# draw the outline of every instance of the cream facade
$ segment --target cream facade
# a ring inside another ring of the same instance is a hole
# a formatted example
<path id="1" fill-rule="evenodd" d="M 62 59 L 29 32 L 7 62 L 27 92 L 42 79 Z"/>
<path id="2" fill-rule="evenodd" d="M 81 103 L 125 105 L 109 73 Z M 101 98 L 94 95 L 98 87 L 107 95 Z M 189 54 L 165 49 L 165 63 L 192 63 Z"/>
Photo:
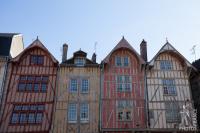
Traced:
<path id="1" fill-rule="evenodd" d="M 190 63 L 175 49 L 172 45 L 167 42 L 150 62 L 146 71 L 146 75 L 148 104 L 149 111 L 148 109 L 149 128 L 155 130 L 155 131 L 161 129 L 164 131 L 178 131 L 180 126 L 183 121 L 181 112 L 183 112 L 183 107 L 186 106 L 190 107 L 191 111 L 193 108 L 190 87 L 189 78 L 191 70 L 194 69 Z M 195 124 L 192 121 L 191 124 Z"/>

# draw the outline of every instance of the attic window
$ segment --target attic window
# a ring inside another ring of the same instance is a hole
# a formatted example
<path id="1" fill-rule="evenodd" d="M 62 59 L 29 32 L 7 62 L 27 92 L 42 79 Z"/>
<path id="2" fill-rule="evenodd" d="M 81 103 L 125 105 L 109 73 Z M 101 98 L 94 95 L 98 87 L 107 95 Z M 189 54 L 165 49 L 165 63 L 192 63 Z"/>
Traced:
<path id="1" fill-rule="evenodd" d="M 38 55 L 31 55 L 31 62 L 30 60 L 31 65 L 43 65 L 44 63 L 44 56 Z"/>
<path id="2" fill-rule="evenodd" d="M 78 66 L 84 66 L 85 64 L 85 59 L 82 57 L 77 57 L 75 60 L 75 65 Z"/>

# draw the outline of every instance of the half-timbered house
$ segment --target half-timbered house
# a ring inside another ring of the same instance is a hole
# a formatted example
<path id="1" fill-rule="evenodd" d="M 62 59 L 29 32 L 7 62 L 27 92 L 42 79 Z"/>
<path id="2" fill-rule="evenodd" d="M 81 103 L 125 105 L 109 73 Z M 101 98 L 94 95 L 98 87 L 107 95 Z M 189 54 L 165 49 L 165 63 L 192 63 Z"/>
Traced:
<path id="1" fill-rule="evenodd" d="M 57 76 L 58 62 L 51 54 L 43 44 L 37 39 L 17 56 L 10 61 L 9 66 L 9 74 L 7 77 L 5 85 L 6 96 L 3 100 L 4 105 L 3 108 L 3 115 L 0 122 L 0 133 L 20 133 L 24 132 L 31 133 L 48 133 L 50 130 L 52 122 L 52 118 L 54 105 L 54 101 L 56 88 L 56 80 Z"/>
<path id="2" fill-rule="evenodd" d="M 101 101 L 100 106 L 101 110 L 100 125 L 101 132 L 106 133 L 110 132 L 111 133 L 126 133 L 130 132 L 131 133 L 135 131 L 141 131 L 145 130 L 146 126 L 145 103 L 145 94 L 144 90 L 145 84 L 144 79 L 145 61 L 141 57 L 127 41 L 124 36 L 120 41 L 102 62 L 101 69 Z M 145 56 L 145 54 L 142 55 Z"/>
<path id="3" fill-rule="evenodd" d="M 147 85 L 148 101 L 148 113 L 149 127 L 150 131 L 170 132 L 189 131 L 186 127 L 190 128 L 195 126 L 195 118 L 192 117 L 193 105 L 191 95 L 190 85 L 189 81 L 189 77 L 192 69 L 196 69 L 171 45 L 168 41 L 159 51 L 148 64 L 146 76 Z"/>

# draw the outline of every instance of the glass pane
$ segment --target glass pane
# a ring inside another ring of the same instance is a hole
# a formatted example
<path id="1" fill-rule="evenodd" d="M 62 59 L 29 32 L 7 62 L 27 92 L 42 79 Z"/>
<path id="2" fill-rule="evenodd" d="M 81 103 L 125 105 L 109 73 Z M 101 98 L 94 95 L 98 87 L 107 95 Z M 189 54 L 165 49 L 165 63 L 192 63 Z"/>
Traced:
<path id="1" fill-rule="evenodd" d="M 45 110 L 45 106 L 43 105 L 38 105 L 38 110 L 42 111 Z"/>
<path id="2" fill-rule="evenodd" d="M 27 105 L 23 105 L 22 108 L 22 110 L 29 110 L 29 107 L 31 106 Z"/>
<path id="3" fill-rule="evenodd" d="M 19 118 L 19 114 L 15 113 L 12 114 L 11 123 L 18 123 Z"/>
<path id="4" fill-rule="evenodd" d="M 42 122 L 43 114 L 41 113 L 37 113 L 36 116 L 36 123 L 41 123 Z"/>
<path id="5" fill-rule="evenodd" d="M 31 105 L 30 108 L 31 111 L 36 111 L 37 109 L 37 105 Z"/>
<path id="6" fill-rule="evenodd" d="M 48 76 L 43 76 L 42 79 L 43 82 L 47 82 L 48 80 Z"/>
<path id="7" fill-rule="evenodd" d="M 89 81 L 87 79 L 83 79 L 82 82 L 81 86 L 82 84 L 81 89 L 81 91 L 84 92 L 88 92 L 89 85 Z"/>
<path id="8" fill-rule="evenodd" d="M 81 120 L 88 120 L 88 119 L 89 105 L 87 104 L 82 104 L 81 106 L 80 117 L 81 115 Z"/>
<path id="9" fill-rule="evenodd" d="M 21 113 L 20 116 L 20 123 L 26 123 L 27 122 L 27 118 L 26 113 Z"/>
<path id="10" fill-rule="evenodd" d="M 48 84 L 44 83 L 42 84 L 41 85 L 41 92 L 46 92 L 47 90 L 47 85 Z"/>
<path id="11" fill-rule="evenodd" d="M 14 108 L 15 111 L 18 111 L 22 109 L 22 106 L 20 105 L 15 105 Z"/>
<path id="12" fill-rule="evenodd" d="M 44 63 L 44 57 L 42 56 L 38 56 L 38 64 L 40 65 Z"/>
<path id="13" fill-rule="evenodd" d="M 18 90 L 21 91 L 25 91 L 26 85 L 25 83 L 19 83 L 18 86 Z"/>
<path id="14" fill-rule="evenodd" d="M 128 57 L 124 57 L 124 66 L 128 66 L 129 62 Z"/>
<path id="15" fill-rule="evenodd" d="M 77 119 L 77 111 L 76 104 L 69 104 L 68 113 L 68 120 L 71 121 L 76 121 Z"/>
<path id="16" fill-rule="evenodd" d="M 35 123 L 35 113 L 30 113 L 28 116 L 28 123 Z"/>
<path id="17" fill-rule="evenodd" d="M 39 92 L 39 84 L 34 84 L 34 92 Z"/>
<path id="18" fill-rule="evenodd" d="M 26 85 L 26 90 L 28 91 L 32 91 L 32 84 L 30 83 Z"/>
<path id="19" fill-rule="evenodd" d="M 77 92 L 77 80 L 75 79 L 71 79 L 71 83 L 70 86 L 71 84 L 70 88 L 70 92 Z"/>

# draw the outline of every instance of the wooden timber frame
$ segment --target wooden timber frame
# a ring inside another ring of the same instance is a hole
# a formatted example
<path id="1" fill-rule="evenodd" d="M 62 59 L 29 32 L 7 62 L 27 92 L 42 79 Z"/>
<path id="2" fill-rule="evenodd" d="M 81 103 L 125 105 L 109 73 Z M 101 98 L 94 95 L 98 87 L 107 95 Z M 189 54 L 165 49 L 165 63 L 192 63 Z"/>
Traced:
<path id="1" fill-rule="evenodd" d="M 155 57 L 150 61 L 148 66 L 146 70 L 146 76 L 148 99 L 148 122 L 149 120 L 148 128 L 150 132 L 160 132 L 161 130 L 164 132 L 199 132 L 197 131 L 182 131 L 178 129 L 180 122 L 167 122 L 166 117 L 166 112 L 167 108 L 165 108 L 165 104 L 170 102 L 171 103 L 175 104 L 179 109 L 180 112 L 188 99 L 190 104 L 193 108 L 193 102 L 191 97 L 191 93 L 189 79 L 190 73 L 192 69 L 195 69 L 172 45 L 167 42 L 161 49 Z M 164 94 L 162 80 L 165 79 L 172 79 L 175 81 L 175 85 L 177 93 L 174 95 L 168 95 Z M 160 65 L 160 61 L 166 61 L 166 60 L 171 62 L 172 66 L 172 70 L 161 70 Z"/>
<path id="2" fill-rule="evenodd" d="M 101 67 L 101 97 L 100 108 L 101 112 L 100 117 L 100 131 L 103 133 L 125 133 L 142 132 L 146 132 L 146 117 L 145 108 L 146 110 L 145 101 L 145 92 L 144 88 L 145 86 L 144 81 L 145 63 L 138 54 L 127 41 L 123 38 L 103 61 Z M 121 100 L 126 100 L 132 102 L 131 115 L 131 121 L 119 121 L 117 113 L 118 112 L 117 103 Z M 120 75 L 126 75 L 130 76 L 131 88 L 131 92 L 121 92 L 117 91 L 117 86 L 118 82 L 116 77 Z M 116 57 L 128 57 L 129 65 L 125 67 L 116 66 L 116 62 L 115 61 Z"/>
<path id="3" fill-rule="evenodd" d="M 6 97 L 3 100 L 4 105 L 3 108 L 3 117 L 1 118 L 0 125 L 0 132 L 3 133 L 22 133 L 20 132 L 34 133 L 38 132 L 39 133 L 48 133 L 50 130 L 52 123 L 52 118 L 55 98 L 56 84 L 57 72 L 58 66 L 58 62 L 49 52 L 46 48 L 40 41 L 39 39 L 36 39 L 32 44 L 28 46 L 25 50 L 16 57 L 11 60 L 8 67 L 8 73 L 9 73 L 6 80 L 6 85 L 5 89 L 6 93 Z M 14 105 L 31 105 L 34 104 L 43 104 L 45 108 L 43 112 L 42 122 L 38 124 L 31 124 L 27 123 L 21 124 L 22 123 L 15 124 L 11 123 L 11 119 Z M 34 76 L 47 76 L 48 78 L 47 84 L 47 88 L 46 92 L 22 92 L 18 91 L 18 87 L 19 79 L 21 75 Z M 42 56 L 44 57 L 43 64 L 39 65 L 31 65 L 30 63 L 31 55 L 37 55 Z"/>

